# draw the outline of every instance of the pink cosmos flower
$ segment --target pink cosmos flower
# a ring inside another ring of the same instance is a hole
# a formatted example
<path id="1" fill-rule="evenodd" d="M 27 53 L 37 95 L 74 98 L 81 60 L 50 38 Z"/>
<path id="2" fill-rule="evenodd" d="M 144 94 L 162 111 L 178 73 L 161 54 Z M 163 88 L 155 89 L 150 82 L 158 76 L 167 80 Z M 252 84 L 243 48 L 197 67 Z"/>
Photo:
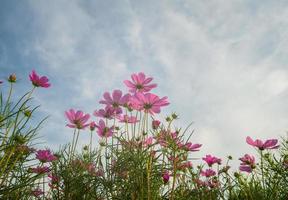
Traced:
<path id="1" fill-rule="evenodd" d="M 153 137 L 149 136 L 151 137 L 148 137 L 143 143 L 144 148 L 145 147 L 149 146 L 153 144 Z"/>
<path id="2" fill-rule="evenodd" d="M 123 105 L 127 104 L 130 96 L 129 94 L 126 94 L 122 96 L 122 91 L 120 90 L 114 90 L 111 97 L 110 92 L 106 92 L 103 94 L 104 100 L 99 101 L 100 104 L 104 104 L 108 106 L 110 106 L 114 108 L 119 108 L 119 106 L 123 106 Z"/>
<path id="3" fill-rule="evenodd" d="M 162 174 L 162 179 L 164 183 L 164 184 L 168 183 L 168 182 L 170 178 L 169 172 L 168 171 L 164 171 Z"/>
<path id="4" fill-rule="evenodd" d="M 103 109 L 95 110 L 93 114 L 94 114 L 94 116 L 103 118 L 112 119 L 113 117 L 118 115 L 122 113 L 122 109 L 120 108 L 114 108 L 110 106 L 106 106 L 105 109 Z"/>
<path id="5" fill-rule="evenodd" d="M 152 127 L 154 130 L 158 129 L 159 125 L 160 127 L 161 122 L 158 120 L 153 120 L 152 123 Z"/>
<path id="6" fill-rule="evenodd" d="M 2 82 L 4 81 L 0 80 L 0 84 L 4 83 Z"/>
<path id="7" fill-rule="evenodd" d="M 214 170 L 210 169 L 206 169 L 204 172 L 202 169 L 200 173 L 202 176 L 209 177 L 216 175 L 216 172 Z"/>
<path id="8" fill-rule="evenodd" d="M 214 156 L 208 155 L 205 156 L 207 157 L 203 157 L 202 160 L 204 160 L 208 165 L 210 167 L 214 164 L 216 163 L 220 165 L 221 163 L 221 159 Z"/>
<path id="9" fill-rule="evenodd" d="M 49 79 L 45 76 L 39 77 L 39 75 L 34 71 L 36 70 L 32 70 L 32 71 L 29 76 L 32 83 L 35 87 L 42 87 L 46 88 L 50 87 Z"/>
<path id="10" fill-rule="evenodd" d="M 238 159 L 243 162 L 240 164 L 242 165 L 255 165 L 255 157 L 247 154 L 246 154 L 242 157 Z"/>
<path id="11" fill-rule="evenodd" d="M 188 151 L 192 151 L 193 152 L 201 150 L 199 148 L 203 145 L 201 144 L 193 144 L 190 142 L 189 142 L 184 145 L 184 149 L 186 149 Z"/>
<path id="12" fill-rule="evenodd" d="M 92 131 L 95 130 L 96 126 L 96 123 L 93 121 L 89 123 L 91 124 L 89 125 L 90 127 L 91 132 Z"/>
<path id="13" fill-rule="evenodd" d="M 31 168 L 31 170 L 33 173 L 40 174 L 48 173 L 50 170 L 51 169 L 47 166 L 38 166 L 34 168 Z"/>
<path id="14" fill-rule="evenodd" d="M 113 134 L 114 127 L 113 126 L 111 127 L 110 128 L 106 126 L 105 122 L 101 119 L 100 118 L 98 125 L 96 125 L 97 129 L 97 132 L 100 137 L 105 137 L 107 138 L 112 136 Z"/>
<path id="15" fill-rule="evenodd" d="M 130 123 L 134 124 L 140 121 L 134 116 L 122 115 L 117 117 L 119 120 L 119 122 L 124 123 Z"/>
<path id="16" fill-rule="evenodd" d="M 280 146 L 275 144 L 279 143 L 277 139 L 269 139 L 264 142 L 258 139 L 257 138 L 254 142 L 253 139 L 251 137 L 247 136 L 246 138 L 246 142 L 250 145 L 256 147 L 260 150 L 263 151 L 261 150 L 268 149 L 276 149 Z"/>
<path id="17" fill-rule="evenodd" d="M 165 106 L 169 105 L 169 102 L 167 101 L 167 97 L 160 98 L 156 95 L 151 93 L 141 94 L 143 93 L 137 93 L 129 99 L 133 109 L 140 110 L 144 110 L 144 112 L 147 112 L 153 115 L 155 113 L 160 113 L 161 109 L 159 109 L 163 106 Z"/>
<path id="18" fill-rule="evenodd" d="M 35 188 L 37 189 L 32 190 L 32 195 L 38 198 L 45 193 L 39 188 Z"/>
<path id="19" fill-rule="evenodd" d="M 154 79 L 151 77 L 146 77 L 144 73 L 142 72 L 141 72 L 137 74 L 131 74 L 132 82 L 128 80 L 125 80 L 124 83 L 129 89 L 129 92 L 134 93 L 139 92 L 143 93 L 144 92 L 148 92 L 152 89 L 158 86 L 156 85 L 158 84 L 148 84 Z"/>
<path id="20" fill-rule="evenodd" d="M 37 158 L 40 162 L 44 163 L 47 162 L 51 162 L 58 159 L 57 158 L 57 157 L 51 153 L 52 152 L 48 149 L 46 150 L 38 150 L 36 153 L 36 160 Z"/>
<path id="21" fill-rule="evenodd" d="M 254 168 L 256 168 L 255 160 L 254 156 L 251 156 L 247 154 L 246 154 L 241 158 L 238 159 L 243 162 L 241 163 L 240 164 L 239 170 L 241 171 L 244 171 L 250 173 L 251 173 Z"/>
<path id="22" fill-rule="evenodd" d="M 86 123 L 90 117 L 90 115 L 89 114 L 85 114 L 81 111 L 79 109 L 76 113 L 74 110 L 75 109 L 70 109 L 70 110 L 65 112 L 65 114 L 70 123 L 66 125 L 71 128 L 83 129 L 90 125 L 88 124 L 90 123 Z"/>

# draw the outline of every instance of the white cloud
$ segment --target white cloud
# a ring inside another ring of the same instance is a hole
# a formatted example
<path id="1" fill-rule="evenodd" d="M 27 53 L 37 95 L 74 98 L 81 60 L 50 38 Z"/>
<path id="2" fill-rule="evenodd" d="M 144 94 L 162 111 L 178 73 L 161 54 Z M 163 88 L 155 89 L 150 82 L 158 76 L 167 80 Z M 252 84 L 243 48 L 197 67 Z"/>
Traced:
<path id="1" fill-rule="evenodd" d="M 286 130 L 288 121 L 286 100 L 288 83 L 288 70 L 284 55 L 287 55 L 287 32 L 288 22 L 285 7 L 282 3 L 252 3 L 240 1 L 187 1 L 182 4 L 169 2 L 163 3 L 155 2 L 151 3 L 135 2 L 114 4 L 95 2 L 87 5 L 80 1 L 42 2 L 31 1 L 31 6 L 37 21 L 35 28 L 39 31 L 35 38 L 31 52 L 36 54 L 51 71 L 63 78 L 63 85 L 58 85 L 64 93 L 59 95 L 54 102 L 48 103 L 52 108 L 50 113 L 58 113 L 58 118 L 52 122 L 59 128 L 63 120 L 59 121 L 63 109 L 76 105 L 92 112 L 104 90 L 110 90 L 114 87 L 123 88 L 122 80 L 129 77 L 131 71 L 143 71 L 150 75 L 154 76 L 159 85 L 157 91 L 161 96 L 168 95 L 172 104 L 166 111 L 176 111 L 182 116 L 180 124 L 184 126 L 194 120 L 196 130 L 193 140 L 205 143 L 204 153 L 212 152 L 223 155 L 233 153 L 239 154 L 250 149 L 244 142 L 247 135 L 254 137 L 266 138 L 277 137 Z M 68 88 L 70 93 L 69 98 L 63 102 Z M 64 130 L 55 128 L 55 132 Z"/>

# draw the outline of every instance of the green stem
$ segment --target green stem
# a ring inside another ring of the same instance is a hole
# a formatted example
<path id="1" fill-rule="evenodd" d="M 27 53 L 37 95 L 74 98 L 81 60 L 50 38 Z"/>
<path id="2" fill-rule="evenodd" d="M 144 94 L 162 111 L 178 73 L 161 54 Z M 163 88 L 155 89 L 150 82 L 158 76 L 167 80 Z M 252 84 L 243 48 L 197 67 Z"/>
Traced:
<path id="1" fill-rule="evenodd" d="M 73 134 L 72 147 L 70 143 L 69 150 L 69 157 L 70 159 L 69 160 L 73 159 L 72 158 L 72 153 L 74 145 L 76 130 L 76 129 L 75 127 Z"/>
<path id="2" fill-rule="evenodd" d="M 8 96 L 6 102 L 5 107 L 3 113 L 4 115 L 5 113 L 7 108 L 8 108 L 10 100 L 12 93 L 13 88 L 13 84 L 14 83 L 10 82 L 10 87 Z"/>
<path id="3" fill-rule="evenodd" d="M 93 134 L 92 136 L 93 132 L 92 130 L 90 133 L 90 156 L 91 158 L 92 148 L 92 140 Z"/>
<path id="4" fill-rule="evenodd" d="M 265 184 L 264 175 L 263 160 L 263 153 L 261 149 L 260 151 L 261 161 L 260 165 L 261 163 L 261 177 L 262 181 L 263 189 L 265 189 Z"/>

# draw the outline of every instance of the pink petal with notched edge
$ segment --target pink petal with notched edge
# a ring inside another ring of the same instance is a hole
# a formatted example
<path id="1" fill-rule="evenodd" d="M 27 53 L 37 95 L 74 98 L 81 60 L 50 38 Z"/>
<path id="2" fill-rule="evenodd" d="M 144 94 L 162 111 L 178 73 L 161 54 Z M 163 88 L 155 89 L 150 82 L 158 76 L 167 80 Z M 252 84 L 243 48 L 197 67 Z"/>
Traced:
<path id="1" fill-rule="evenodd" d="M 138 80 L 140 84 L 144 84 L 143 83 L 145 79 L 145 74 L 143 72 L 139 72 L 141 73 L 138 73 Z"/>
<path id="2" fill-rule="evenodd" d="M 120 99 L 122 95 L 122 91 L 120 90 L 114 90 L 112 94 L 113 101 L 115 102 L 119 102 Z"/>

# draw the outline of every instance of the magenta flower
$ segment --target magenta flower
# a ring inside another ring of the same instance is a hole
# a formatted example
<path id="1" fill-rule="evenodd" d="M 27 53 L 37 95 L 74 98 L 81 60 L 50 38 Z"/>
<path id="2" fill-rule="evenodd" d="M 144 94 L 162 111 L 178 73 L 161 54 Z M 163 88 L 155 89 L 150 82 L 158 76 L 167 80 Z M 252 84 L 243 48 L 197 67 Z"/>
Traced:
<path id="1" fill-rule="evenodd" d="M 216 175 L 216 172 L 214 170 L 210 169 L 206 169 L 204 172 L 202 169 L 200 173 L 202 176 L 209 177 Z"/>
<path id="2" fill-rule="evenodd" d="M 210 167 L 214 164 L 216 163 L 220 165 L 221 163 L 221 159 L 214 156 L 208 155 L 205 156 L 207 157 L 203 157 L 202 160 L 204 160 L 208 165 Z"/>
<path id="3" fill-rule="evenodd" d="M 140 121 L 134 116 L 122 115 L 116 118 L 120 119 L 119 120 L 119 122 L 124 123 L 130 123 L 134 124 Z"/>
<path id="4" fill-rule="evenodd" d="M 40 174 L 44 174 L 49 172 L 50 170 L 51 169 L 47 166 L 38 166 L 34 168 L 31 168 L 31 170 L 33 173 Z"/>
<path id="5" fill-rule="evenodd" d="M 44 163 L 47 162 L 51 162 L 57 160 L 57 158 L 54 154 L 53 155 L 49 149 L 45 150 L 38 150 L 36 153 L 36 160 L 37 158 L 40 162 Z"/>
<path id="6" fill-rule="evenodd" d="M 250 173 L 251 173 L 254 168 L 256 168 L 255 160 L 254 156 L 251 156 L 247 154 L 246 154 L 241 158 L 238 159 L 243 162 L 241 163 L 240 164 L 239 170 L 241 171 L 244 171 Z"/>
<path id="7" fill-rule="evenodd" d="M 160 125 L 162 123 L 158 120 L 153 120 L 152 123 L 152 128 L 156 130 L 156 128 L 157 130 Z"/>
<path id="8" fill-rule="evenodd" d="M 90 123 L 86 123 L 90 117 L 90 115 L 89 114 L 85 114 L 81 111 L 79 110 L 75 113 L 74 109 L 70 109 L 70 110 L 65 112 L 65 114 L 70 123 L 66 125 L 71 128 L 83 129 L 90 125 L 88 124 Z"/>
<path id="9" fill-rule="evenodd" d="M 133 109 L 140 110 L 144 110 L 144 112 L 147 112 L 153 115 L 155 113 L 160 113 L 161 109 L 159 109 L 163 106 L 165 106 L 169 105 L 169 102 L 167 101 L 167 97 L 160 98 L 156 95 L 151 93 L 141 94 L 143 93 L 137 93 L 129 99 Z"/>
<path id="10" fill-rule="evenodd" d="M 105 122 L 101 119 L 100 118 L 98 125 L 96 125 L 97 129 L 97 131 L 96 131 L 99 136 L 101 137 L 105 137 L 107 138 L 112 136 L 113 134 L 114 127 L 113 126 L 109 128 L 109 127 L 106 126 Z"/>
<path id="11" fill-rule="evenodd" d="M 164 171 L 162 174 L 162 179 L 164 183 L 164 184 L 168 183 L 168 182 L 170 178 L 169 172 L 168 171 Z"/>
<path id="12" fill-rule="evenodd" d="M 254 142 L 253 139 L 251 137 L 247 136 L 246 138 L 246 142 L 250 145 L 256 147 L 260 150 L 263 151 L 261 150 L 268 149 L 276 149 L 280 146 L 275 144 L 279 143 L 277 139 L 269 139 L 264 142 L 258 139 L 257 138 Z"/>
<path id="13" fill-rule="evenodd" d="M 103 109 L 95 110 L 93 114 L 94 114 L 94 116 L 103 118 L 112 119 L 113 117 L 118 115 L 122 113 L 122 109 L 120 108 L 114 108 L 110 106 L 106 106 L 105 109 Z"/>
<path id="14" fill-rule="evenodd" d="M 104 104 L 108 106 L 110 106 L 114 108 L 119 108 L 119 106 L 123 106 L 128 103 L 128 102 L 130 95 L 128 94 L 126 94 L 122 96 L 122 91 L 120 90 L 114 90 L 111 97 L 110 92 L 106 92 L 103 94 L 104 100 L 99 101 L 99 103 Z"/>
<path id="15" fill-rule="evenodd" d="M 151 77 L 146 77 L 144 73 L 142 72 L 141 72 L 137 74 L 131 74 L 132 82 L 128 80 L 125 80 L 124 83 L 129 89 L 130 92 L 133 93 L 139 92 L 143 93 L 144 92 L 148 92 L 152 89 L 158 86 L 156 85 L 158 84 L 148 84 L 154 79 Z"/>
<path id="16" fill-rule="evenodd" d="M 203 145 L 201 144 L 193 144 L 190 142 L 189 142 L 184 145 L 184 149 L 186 149 L 188 151 L 192 151 L 193 152 L 201 150 L 199 148 Z"/>
<path id="17" fill-rule="evenodd" d="M 36 70 L 32 70 L 32 71 L 29 76 L 30 78 L 30 80 L 35 87 L 42 87 L 46 88 L 50 87 L 49 79 L 45 76 L 39 77 L 39 75 L 34 71 Z"/>

